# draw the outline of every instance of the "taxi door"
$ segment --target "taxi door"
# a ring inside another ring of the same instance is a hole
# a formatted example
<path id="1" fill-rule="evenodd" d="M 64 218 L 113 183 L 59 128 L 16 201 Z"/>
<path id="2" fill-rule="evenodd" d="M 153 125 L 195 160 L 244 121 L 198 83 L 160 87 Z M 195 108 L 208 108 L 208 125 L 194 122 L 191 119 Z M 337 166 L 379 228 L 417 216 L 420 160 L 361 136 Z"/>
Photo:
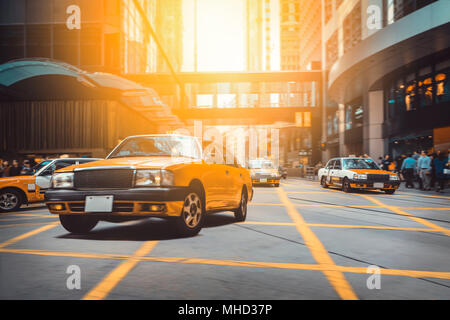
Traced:
<path id="1" fill-rule="evenodd" d="M 328 184 L 332 185 L 334 183 L 334 179 L 333 178 L 335 174 L 334 166 L 336 161 L 337 160 L 331 160 L 329 166 L 328 170 L 327 171 L 327 179 L 326 179 Z"/>

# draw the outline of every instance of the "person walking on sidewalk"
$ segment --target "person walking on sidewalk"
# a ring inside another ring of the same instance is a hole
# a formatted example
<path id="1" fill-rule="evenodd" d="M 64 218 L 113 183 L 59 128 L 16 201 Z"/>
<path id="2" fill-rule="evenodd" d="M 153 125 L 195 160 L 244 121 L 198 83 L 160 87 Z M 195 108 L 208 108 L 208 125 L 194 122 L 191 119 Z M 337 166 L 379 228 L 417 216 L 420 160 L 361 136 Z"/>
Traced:
<path id="1" fill-rule="evenodd" d="M 445 187 L 445 178 L 444 170 L 446 167 L 448 163 L 448 156 L 443 152 L 441 152 L 438 156 L 438 157 L 433 160 L 434 164 L 437 183 L 437 186 L 436 191 L 439 192 L 443 192 L 443 191 Z"/>
<path id="2" fill-rule="evenodd" d="M 431 190 L 430 186 L 431 178 L 431 159 L 424 150 L 423 152 L 422 150 L 421 156 L 418 161 L 417 163 L 417 167 L 419 174 L 419 176 L 422 181 L 423 189 L 421 190 L 429 191 Z"/>
<path id="3" fill-rule="evenodd" d="M 416 160 L 411 156 L 413 155 L 410 155 L 403 161 L 400 172 L 401 171 L 406 181 L 406 188 L 414 188 L 414 184 L 413 181 L 416 165 Z"/>

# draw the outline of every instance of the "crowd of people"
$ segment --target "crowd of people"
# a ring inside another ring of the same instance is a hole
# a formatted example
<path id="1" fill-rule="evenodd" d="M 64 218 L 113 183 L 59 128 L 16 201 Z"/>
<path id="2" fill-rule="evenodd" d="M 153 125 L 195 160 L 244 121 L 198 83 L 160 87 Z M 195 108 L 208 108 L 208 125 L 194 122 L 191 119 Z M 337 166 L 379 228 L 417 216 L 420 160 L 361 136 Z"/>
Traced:
<path id="1" fill-rule="evenodd" d="M 415 152 L 407 155 L 402 155 L 394 159 L 389 155 L 379 159 L 379 164 L 382 169 L 390 171 L 397 172 L 406 183 L 406 188 L 415 188 L 415 182 L 418 183 L 417 187 L 422 190 L 429 191 L 434 189 L 438 192 L 442 192 L 445 188 L 448 176 L 445 171 L 450 169 L 450 152 L 439 151 L 435 152 L 428 152 L 424 150 L 419 153 Z"/>
<path id="2" fill-rule="evenodd" d="M 7 160 L 0 159 L 0 178 L 9 177 L 11 177 L 23 175 L 29 175 L 33 173 L 33 169 L 32 164 L 30 160 L 26 159 L 21 163 L 17 160 L 12 160 L 11 163 Z"/>

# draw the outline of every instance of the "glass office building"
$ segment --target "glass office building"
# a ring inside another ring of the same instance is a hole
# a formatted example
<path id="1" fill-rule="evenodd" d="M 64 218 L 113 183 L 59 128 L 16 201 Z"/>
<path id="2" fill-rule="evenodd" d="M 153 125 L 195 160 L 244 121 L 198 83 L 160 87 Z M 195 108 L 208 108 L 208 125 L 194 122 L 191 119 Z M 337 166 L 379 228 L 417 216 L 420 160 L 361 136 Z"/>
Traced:
<path id="1" fill-rule="evenodd" d="M 157 49 L 154 41 L 145 25 L 143 17 L 131 0 L 0 0 L 0 63 L 21 58 L 50 58 L 68 63 L 90 71 L 103 71 L 115 73 L 139 73 L 156 71 L 157 65 Z M 156 7 L 160 1 L 154 0 L 138 0 L 150 23 L 154 23 Z"/>
<path id="2" fill-rule="evenodd" d="M 366 153 L 376 158 L 388 153 L 395 157 L 419 150 L 446 150 L 450 145 L 450 90 L 449 86 L 450 52 L 450 1 L 444 0 L 322 0 L 324 11 L 323 37 L 322 42 L 324 52 L 328 94 L 325 101 L 327 116 L 325 126 L 328 140 L 334 143 L 325 156 L 330 156 Z"/>

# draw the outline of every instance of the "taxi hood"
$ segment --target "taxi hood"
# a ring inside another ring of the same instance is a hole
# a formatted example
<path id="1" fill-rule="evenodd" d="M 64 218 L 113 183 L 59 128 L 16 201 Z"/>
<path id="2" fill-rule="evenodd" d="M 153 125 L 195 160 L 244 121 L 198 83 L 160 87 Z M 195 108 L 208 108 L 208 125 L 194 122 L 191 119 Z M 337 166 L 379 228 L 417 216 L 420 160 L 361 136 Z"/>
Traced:
<path id="1" fill-rule="evenodd" d="M 188 163 L 193 163 L 202 162 L 199 160 L 183 157 L 169 157 L 171 156 L 157 157 L 153 156 L 151 157 L 125 157 L 108 159 L 91 162 L 74 166 L 67 167 L 57 171 L 58 172 L 70 172 L 75 169 L 84 168 L 96 168 L 100 169 L 103 167 L 133 167 L 137 169 L 164 169 L 169 168 L 173 166 Z"/>

